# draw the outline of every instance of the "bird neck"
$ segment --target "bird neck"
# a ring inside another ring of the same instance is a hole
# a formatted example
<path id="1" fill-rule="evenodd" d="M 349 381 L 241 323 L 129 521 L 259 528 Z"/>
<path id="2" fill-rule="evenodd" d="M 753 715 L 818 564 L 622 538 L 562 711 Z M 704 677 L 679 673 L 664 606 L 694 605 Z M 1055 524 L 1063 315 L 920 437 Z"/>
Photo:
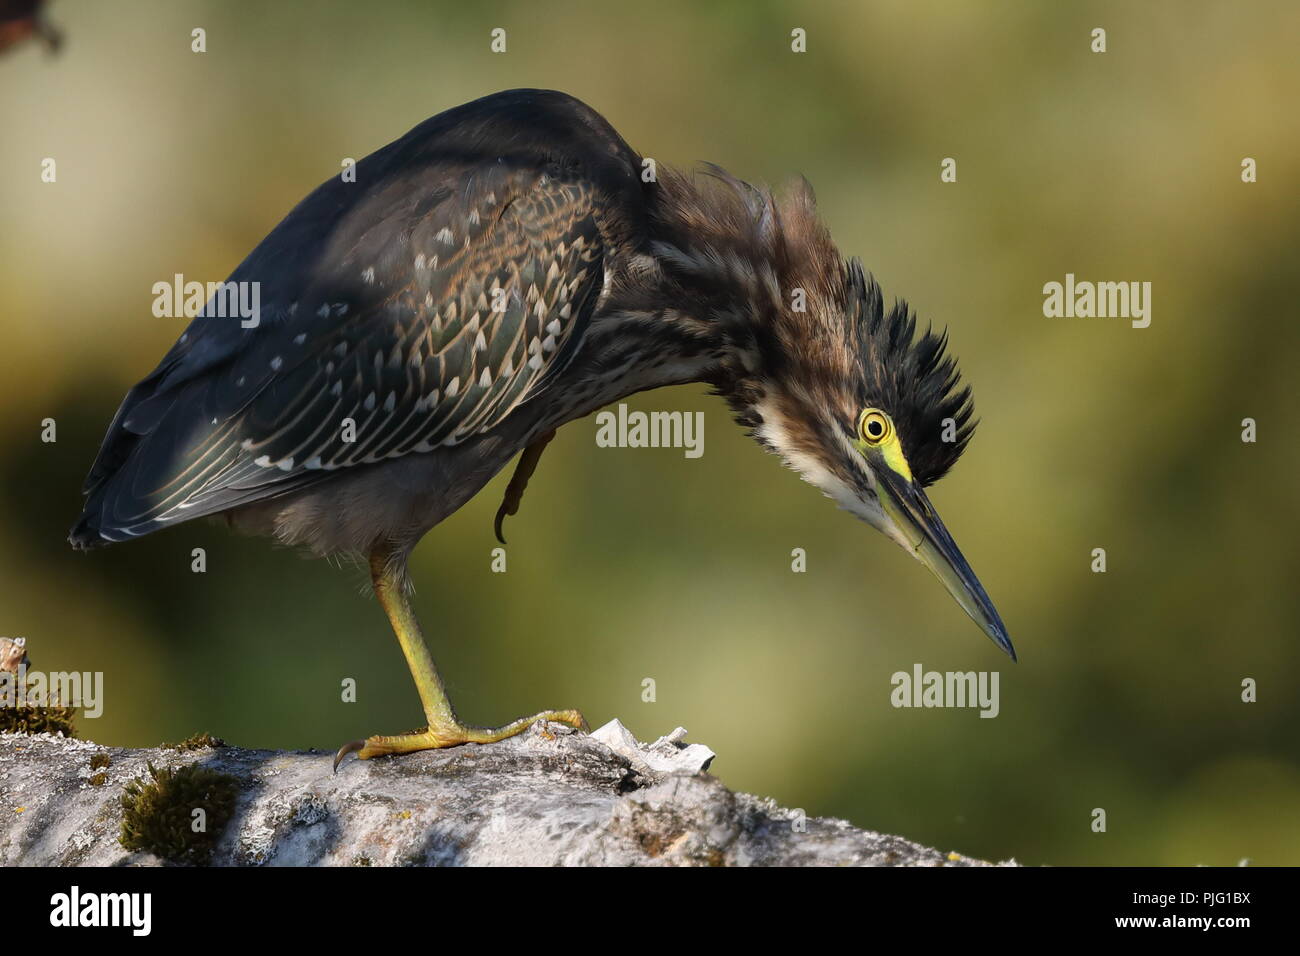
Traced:
<path id="1" fill-rule="evenodd" d="M 579 351 L 565 372 L 537 429 L 541 433 L 640 392 L 673 385 L 703 383 L 728 400 L 744 424 L 742 413 L 754 391 L 753 369 L 759 364 L 753 324 L 748 313 L 752 301 L 742 289 L 727 290 L 715 285 L 707 291 L 692 288 L 677 278 L 669 281 L 651 256 L 637 256 L 623 275 L 611 278 L 610 289 L 595 310 Z"/>

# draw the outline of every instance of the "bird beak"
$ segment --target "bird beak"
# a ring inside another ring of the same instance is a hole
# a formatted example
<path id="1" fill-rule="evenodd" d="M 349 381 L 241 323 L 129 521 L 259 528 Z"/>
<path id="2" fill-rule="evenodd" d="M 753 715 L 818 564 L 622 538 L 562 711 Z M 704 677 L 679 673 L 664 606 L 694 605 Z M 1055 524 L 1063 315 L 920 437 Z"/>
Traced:
<path id="1" fill-rule="evenodd" d="M 920 487 L 888 467 L 876 469 L 878 496 L 895 525 L 895 540 L 931 570 L 961 607 L 1002 650 L 1016 661 L 1016 654 L 999 614 L 971 568 Z"/>

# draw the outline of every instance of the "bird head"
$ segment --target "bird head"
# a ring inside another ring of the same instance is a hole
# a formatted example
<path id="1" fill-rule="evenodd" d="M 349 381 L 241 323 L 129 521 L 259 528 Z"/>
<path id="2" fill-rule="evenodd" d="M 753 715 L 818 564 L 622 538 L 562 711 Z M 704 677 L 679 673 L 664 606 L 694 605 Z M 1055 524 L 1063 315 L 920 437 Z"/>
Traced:
<path id="1" fill-rule="evenodd" d="M 1015 660 L 1015 652 L 998 612 L 928 498 L 925 489 L 945 475 L 961 455 L 974 431 L 972 398 L 946 348 L 946 337 L 929 330 L 917 336 L 915 319 L 904 302 L 885 310 L 879 288 L 856 261 L 842 263 L 829 294 L 809 296 L 803 315 L 787 316 L 767 326 L 774 336 L 794 339 L 768 352 L 782 357 L 759 373 L 754 389 L 756 400 L 749 404 L 753 437 L 839 505 L 892 540 L 932 572 L 959 605 L 1001 649 Z"/>
<path id="2" fill-rule="evenodd" d="M 930 570 L 967 614 L 1014 660 L 1015 651 L 995 607 L 928 499 L 925 489 L 947 473 L 968 444 L 974 429 L 971 391 L 962 385 L 954 360 L 946 355 L 946 334 L 917 333 L 915 318 L 904 302 L 885 310 L 880 289 L 856 260 L 845 261 L 817 216 L 810 185 L 796 181 L 782 200 L 709 166 L 703 184 L 679 176 L 666 181 L 676 238 L 657 247 L 659 259 L 688 299 L 692 293 L 711 304 L 702 309 L 724 333 L 726 364 L 716 386 L 754 438 L 842 507 L 886 535 Z"/>

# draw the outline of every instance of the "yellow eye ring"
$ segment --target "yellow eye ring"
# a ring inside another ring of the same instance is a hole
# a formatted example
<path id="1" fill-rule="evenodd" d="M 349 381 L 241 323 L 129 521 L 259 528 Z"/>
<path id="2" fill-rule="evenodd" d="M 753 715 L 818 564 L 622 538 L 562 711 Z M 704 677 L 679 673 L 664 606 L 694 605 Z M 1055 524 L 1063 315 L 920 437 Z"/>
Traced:
<path id="1" fill-rule="evenodd" d="M 858 431 L 863 441 L 870 446 L 878 446 L 889 438 L 893 432 L 892 422 L 885 413 L 877 409 L 865 409 L 860 417 L 858 425 Z"/>

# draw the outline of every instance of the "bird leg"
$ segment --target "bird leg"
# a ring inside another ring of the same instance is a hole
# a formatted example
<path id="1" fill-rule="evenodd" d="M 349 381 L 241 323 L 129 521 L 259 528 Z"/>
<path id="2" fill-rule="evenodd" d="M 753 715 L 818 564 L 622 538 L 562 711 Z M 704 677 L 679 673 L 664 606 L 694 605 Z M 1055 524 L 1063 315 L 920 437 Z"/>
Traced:
<path id="1" fill-rule="evenodd" d="M 499 728 L 484 728 L 469 726 L 461 722 L 456 715 L 412 609 L 405 586 L 402 564 L 393 562 L 388 552 L 380 550 L 371 554 L 370 565 L 374 590 L 393 627 L 415 681 L 427 721 L 427 727 L 421 731 L 391 736 L 375 736 L 346 744 L 338 750 L 334 762 L 334 770 L 348 753 L 356 752 L 360 759 L 454 746 L 465 743 L 491 743 L 519 734 L 536 722 L 544 720 L 559 722 L 584 731 L 589 728 L 578 710 L 546 711 L 513 721 Z"/>
<path id="2" fill-rule="evenodd" d="M 541 436 L 532 444 L 526 447 L 520 456 L 514 473 L 507 487 L 502 503 L 497 512 L 494 523 L 495 535 L 502 545 L 506 543 L 502 531 L 504 517 L 517 514 L 526 487 L 540 460 L 542 453 L 557 432 L 553 429 Z"/>

